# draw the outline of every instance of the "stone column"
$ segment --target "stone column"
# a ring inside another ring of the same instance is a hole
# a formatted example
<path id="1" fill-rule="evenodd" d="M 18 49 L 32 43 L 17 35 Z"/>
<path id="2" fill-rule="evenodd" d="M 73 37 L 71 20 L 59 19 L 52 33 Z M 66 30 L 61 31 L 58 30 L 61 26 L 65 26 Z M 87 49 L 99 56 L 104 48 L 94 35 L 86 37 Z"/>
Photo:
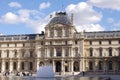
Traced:
<path id="1" fill-rule="evenodd" d="M 48 52 L 48 48 L 46 46 L 45 51 L 45 55 L 46 53 L 45 57 L 48 57 L 48 53 L 46 52 Z"/>
<path id="2" fill-rule="evenodd" d="M 99 67 L 97 59 L 95 62 L 94 71 L 98 71 L 98 67 Z"/>
<path id="3" fill-rule="evenodd" d="M 61 36 L 65 37 L 65 31 L 63 27 L 62 31 L 63 35 Z"/>
<path id="4" fill-rule="evenodd" d="M 13 62 L 14 61 L 10 60 L 10 69 L 9 67 L 11 73 L 13 70 Z"/>
<path id="5" fill-rule="evenodd" d="M 71 60 L 71 72 L 73 72 L 73 60 Z"/>
<path id="6" fill-rule="evenodd" d="M 54 46 L 54 57 L 56 57 L 56 48 Z"/>
<path id="7" fill-rule="evenodd" d="M 37 70 L 39 70 L 39 65 L 40 61 L 38 59 L 37 61 Z"/>
<path id="8" fill-rule="evenodd" d="M 18 65 L 17 70 L 19 73 L 21 69 L 21 65 L 20 67 L 21 64 L 21 61 L 19 60 L 18 59 Z"/>
<path id="9" fill-rule="evenodd" d="M 69 57 L 71 57 L 71 47 L 69 47 Z"/>
<path id="10" fill-rule="evenodd" d="M 81 68 L 80 70 L 81 66 L 81 59 L 79 62 L 79 70 L 81 73 Z"/>
<path id="11" fill-rule="evenodd" d="M 82 71 L 85 71 L 85 67 L 84 56 L 81 61 L 82 66 L 80 67 L 82 67 Z"/>
<path id="12" fill-rule="evenodd" d="M 71 57 L 75 57 L 73 55 L 73 51 L 74 53 L 72 46 L 71 49 Z"/>
<path id="13" fill-rule="evenodd" d="M 28 72 L 29 66 L 28 61 L 25 61 L 24 65 L 25 64 L 24 66 L 26 72 L 27 70 Z"/>
<path id="14" fill-rule="evenodd" d="M 47 57 L 50 57 L 50 49 L 51 48 L 47 47 Z"/>
<path id="15" fill-rule="evenodd" d="M 47 48 L 45 48 L 45 57 L 47 57 Z"/>
<path id="16" fill-rule="evenodd" d="M 64 69 L 64 60 L 62 60 L 61 63 L 62 64 L 61 67 L 62 65 L 61 70 L 62 74 L 64 74 L 65 70 Z"/>
<path id="17" fill-rule="evenodd" d="M 66 48 L 62 47 L 62 57 L 65 57 L 65 49 Z"/>
<path id="18" fill-rule="evenodd" d="M 46 36 L 50 37 L 50 32 L 48 28 L 47 31 L 48 35 Z"/>
<path id="19" fill-rule="evenodd" d="M 53 59 L 53 70 L 55 73 L 55 61 Z"/>
<path id="20" fill-rule="evenodd" d="M 54 28 L 54 37 L 57 37 L 57 32 Z"/>
<path id="21" fill-rule="evenodd" d="M 6 61 L 2 60 L 2 65 L 1 72 L 5 72 L 5 62 Z"/>

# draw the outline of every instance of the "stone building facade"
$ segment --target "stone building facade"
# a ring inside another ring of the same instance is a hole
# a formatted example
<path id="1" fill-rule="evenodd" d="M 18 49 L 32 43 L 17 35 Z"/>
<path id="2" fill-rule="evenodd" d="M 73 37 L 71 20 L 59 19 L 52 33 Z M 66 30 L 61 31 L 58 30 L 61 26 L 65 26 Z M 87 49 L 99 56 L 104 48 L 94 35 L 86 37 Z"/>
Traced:
<path id="1" fill-rule="evenodd" d="M 45 27 L 45 31 L 40 34 L 32 34 L 12 35 L 0 35 L 0 72 L 2 73 L 7 72 L 11 72 L 15 73 L 20 72 L 27 72 L 36 73 L 40 66 L 47 65 L 52 65 L 54 70 L 55 74 L 78 74 L 83 71 L 85 72 L 100 73 L 104 73 L 119 74 L 120 72 L 120 31 L 110 31 L 90 32 L 78 32 L 73 24 L 73 15 L 72 15 L 70 20 L 66 13 L 67 12 L 57 12 L 55 16 L 51 20 Z"/>

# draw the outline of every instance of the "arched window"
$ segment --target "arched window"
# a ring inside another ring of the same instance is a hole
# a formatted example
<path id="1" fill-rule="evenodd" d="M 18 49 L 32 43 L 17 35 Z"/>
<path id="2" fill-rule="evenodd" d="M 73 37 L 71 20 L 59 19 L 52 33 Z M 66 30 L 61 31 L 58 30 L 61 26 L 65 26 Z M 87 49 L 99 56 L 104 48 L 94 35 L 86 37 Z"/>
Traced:
<path id="1" fill-rule="evenodd" d="M 112 56 L 112 48 L 110 46 L 109 51 L 109 56 Z"/>
<path id="2" fill-rule="evenodd" d="M 102 68 L 103 64 L 102 61 L 99 61 L 98 65 L 98 69 L 101 70 L 103 70 L 103 66 Z"/>
<path id="3" fill-rule="evenodd" d="M 21 62 L 21 69 L 24 70 L 24 62 Z"/>
<path id="4" fill-rule="evenodd" d="M 45 63 L 41 62 L 40 61 L 39 66 L 43 66 L 44 64 Z"/>
<path id="5" fill-rule="evenodd" d="M 29 62 L 29 70 L 32 70 L 33 68 L 33 63 L 31 62 Z"/>
<path id="6" fill-rule="evenodd" d="M 113 69 L 112 64 L 113 66 L 112 61 L 109 61 L 108 64 L 108 70 L 112 70 Z"/>
<path id="7" fill-rule="evenodd" d="M 89 70 L 93 70 L 93 62 L 91 60 L 89 63 Z"/>
<path id="8" fill-rule="evenodd" d="M 100 46 L 99 51 L 99 56 L 102 56 L 102 52 L 103 50 Z"/>
<path id="9" fill-rule="evenodd" d="M 16 70 L 17 68 L 17 63 L 15 61 L 13 64 L 13 69 Z"/>
<path id="10" fill-rule="evenodd" d="M 89 51 L 91 57 L 92 55 L 93 57 L 93 48 L 90 48 L 90 53 Z"/>
<path id="11" fill-rule="evenodd" d="M 8 70 L 9 68 L 9 63 L 7 61 L 5 64 L 5 69 Z"/>
<path id="12" fill-rule="evenodd" d="M 73 65 L 74 67 L 73 68 L 75 69 L 72 69 L 76 72 L 80 71 L 79 70 L 79 62 L 75 61 Z"/>

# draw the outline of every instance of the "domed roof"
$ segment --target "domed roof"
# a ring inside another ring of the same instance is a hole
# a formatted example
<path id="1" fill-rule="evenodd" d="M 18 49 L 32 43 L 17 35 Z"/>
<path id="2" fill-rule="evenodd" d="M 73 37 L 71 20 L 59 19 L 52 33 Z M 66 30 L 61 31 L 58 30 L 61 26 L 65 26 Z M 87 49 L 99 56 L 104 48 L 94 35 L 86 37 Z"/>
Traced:
<path id="1" fill-rule="evenodd" d="M 54 16 L 49 23 L 49 25 L 58 23 L 63 24 L 71 25 L 71 21 L 68 17 L 66 13 L 67 12 L 59 12 L 55 14 L 55 18 Z"/>

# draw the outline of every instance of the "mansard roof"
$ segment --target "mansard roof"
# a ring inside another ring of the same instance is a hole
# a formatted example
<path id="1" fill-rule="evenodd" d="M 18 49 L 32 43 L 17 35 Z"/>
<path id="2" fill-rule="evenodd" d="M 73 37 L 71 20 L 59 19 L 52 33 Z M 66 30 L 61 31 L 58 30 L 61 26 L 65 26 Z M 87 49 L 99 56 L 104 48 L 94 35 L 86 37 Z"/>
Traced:
<path id="1" fill-rule="evenodd" d="M 84 32 L 84 36 L 87 38 L 94 38 L 92 39 L 97 38 L 120 38 L 120 31 L 99 31 L 97 32 Z"/>
<path id="2" fill-rule="evenodd" d="M 21 34 L 19 35 L 0 35 L 0 41 L 3 40 L 34 40 L 35 39 L 37 35 L 41 36 L 45 34 Z"/>
<path id="3" fill-rule="evenodd" d="M 52 18 L 48 25 L 57 24 L 62 24 L 71 25 L 71 21 L 68 17 L 66 12 L 56 12 L 55 17 Z"/>

